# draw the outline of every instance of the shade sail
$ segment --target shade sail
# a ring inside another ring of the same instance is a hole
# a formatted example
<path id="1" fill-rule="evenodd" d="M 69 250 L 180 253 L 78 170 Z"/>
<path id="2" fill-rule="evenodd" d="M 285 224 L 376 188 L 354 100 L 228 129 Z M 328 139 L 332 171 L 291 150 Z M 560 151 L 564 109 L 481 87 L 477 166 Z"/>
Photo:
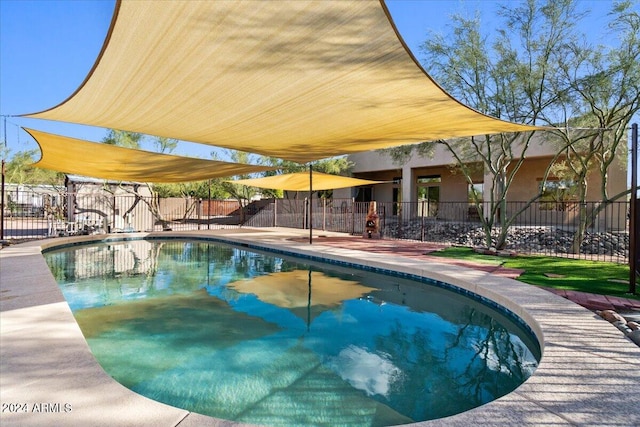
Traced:
<path id="1" fill-rule="evenodd" d="M 291 191 L 309 191 L 310 187 L 310 176 L 308 172 L 299 172 L 297 173 L 285 174 L 259 178 L 228 181 L 236 184 L 240 184 L 255 187 Z M 316 172 L 312 172 L 312 189 L 315 191 L 354 187 L 365 185 L 370 185 L 383 183 L 385 181 L 374 181 L 347 177 Z"/>
<path id="2" fill-rule="evenodd" d="M 453 99 L 425 73 L 400 39 L 384 4 L 376 0 L 315 1 L 311 0 L 279 1 L 175 1 L 168 2 L 148 1 L 118 1 L 109 36 L 93 69 L 76 93 L 57 107 L 27 116 L 125 130 L 201 143 L 286 159 L 302 163 L 326 157 L 431 140 L 483 134 L 532 130 L 537 128 L 502 121 L 479 113 Z"/>
<path id="3" fill-rule="evenodd" d="M 42 152 L 41 158 L 34 166 L 45 169 L 50 169 L 62 172 L 112 180 L 171 183 L 203 180 L 219 177 L 229 177 L 234 175 L 265 171 L 275 169 L 269 167 L 209 160 L 162 154 L 104 144 L 90 142 L 24 128 L 38 143 Z"/>
<path id="4" fill-rule="evenodd" d="M 321 272 L 302 270 L 294 270 L 285 272 L 277 272 L 252 278 L 248 280 L 230 283 L 228 287 L 244 294 L 253 294 L 262 301 L 280 307 L 290 309 L 290 311 L 309 322 L 313 320 L 316 316 L 327 310 L 338 307 L 344 301 L 359 298 L 377 289 L 365 286 L 356 281 L 347 280 L 327 275 Z"/>

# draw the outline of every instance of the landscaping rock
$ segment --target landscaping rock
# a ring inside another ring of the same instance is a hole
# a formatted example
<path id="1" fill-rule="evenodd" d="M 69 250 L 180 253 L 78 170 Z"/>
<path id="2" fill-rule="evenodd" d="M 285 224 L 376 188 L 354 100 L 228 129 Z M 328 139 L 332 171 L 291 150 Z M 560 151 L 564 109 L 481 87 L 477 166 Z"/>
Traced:
<path id="1" fill-rule="evenodd" d="M 622 316 L 616 312 L 612 310 L 599 310 L 595 312 L 603 319 L 608 321 L 615 326 L 626 336 L 633 342 L 640 347 L 640 323 L 633 320 L 629 321 Z"/>
<path id="2" fill-rule="evenodd" d="M 617 327 L 620 331 L 624 333 L 625 335 L 630 333 L 632 331 L 631 330 L 627 325 L 626 321 L 616 321 L 611 323 Z"/>
<path id="3" fill-rule="evenodd" d="M 386 217 L 384 223 L 384 235 L 394 238 L 446 243 L 471 247 L 486 247 L 487 244 L 483 227 L 478 222 L 460 222 L 418 218 L 407 220 L 400 220 Z M 527 226 L 510 226 L 507 236 L 506 247 L 502 250 L 517 252 L 527 252 L 565 254 L 571 253 L 573 243 L 574 231 L 564 230 L 557 227 Z M 599 254 L 623 259 L 627 257 L 629 248 L 629 233 L 602 232 L 598 233 L 587 231 L 579 252 L 583 254 Z M 496 226 L 491 232 L 494 243 L 500 231 Z"/>
<path id="4" fill-rule="evenodd" d="M 618 322 L 622 322 L 626 325 L 626 319 L 613 310 L 604 310 L 600 311 L 595 312 L 602 317 L 604 319 L 610 322 L 611 323 Z"/>
<path id="5" fill-rule="evenodd" d="M 635 330 L 628 334 L 627 333 L 627 337 L 637 345 L 640 346 L 640 330 Z"/>

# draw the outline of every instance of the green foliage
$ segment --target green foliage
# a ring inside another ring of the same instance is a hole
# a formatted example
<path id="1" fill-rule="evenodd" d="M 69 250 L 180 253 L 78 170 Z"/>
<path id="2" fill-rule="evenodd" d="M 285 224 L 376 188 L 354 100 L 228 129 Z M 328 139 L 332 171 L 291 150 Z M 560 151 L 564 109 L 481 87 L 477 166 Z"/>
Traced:
<path id="1" fill-rule="evenodd" d="M 139 149 L 144 136 L 143 134 L 112 129 L 109 129 L 107 135 L 102 139 L 102 143 L 110 145 L 114 145 L 128 148 L 132 148 Z"/>
<path id="2" fill-rule="evenodd" d="M 169 153 L 173 152 L 176 148 L 178 144 L 178 140 L 164 137 L 152 137 L 152 141 L 158 152 L 163 153 Z"/>
<path id="3" fill-rule="evenodd" d="M 215 179 L 217 180 L 181 183 L 161 184 L 154 184 L 153 189 L 159 197 L 189 197 L 205 199 L 211 198 L 212 199 L 225 199 L 230 197 L 229 193 L 224 190 L 223 185 L 220 179 Z"/>
<path id="4" fill-rule="evenodd" d="M 530 284 L 553 288 L 630 298 L 640 300 L 640 295 L 631 296 L 627 294 L 628 284 L 620 283 L 612 280 L 622 281 L 629 280 L 629 265 L 562 258 L 557 258 L 538 256 L 520 256 L 515 258 L 509 258 L 503 265 L 508 268 L 516 268 L 526 270 L 517 280 Z M 551 272 L 555 277 L 546 277 Z"/>
<path id="5" fill-rule="evenodd" d="M 619 282 L 629 281 L 629 266 L 622 264 L 565 258 L 540 256 L 530 256 L 500 257 L 475 253 L 471 248 L 452 247 L 437 252 L 429 253 L 433 256 L 497 265 L 501 265 L 506 268 L 511 268 L 524 270 L 524 272 L 517 280 L 534 285 L 552 288 L 606 295 L 615 296 L 640 300 L 640 294 L 632 295 L 628 294 L 628 285 Z M 555 277 L 547 277 L 550 272 Z"/>
<path id="6" fill-rule="evenodd" d="M 64 174 L 52 170 L 36 168 L 30 165 L 36 162 L 35 157 L 39 155 L 38 150 L 29 150 L 31 151 L 17 152 L 5 165 L 5 181 L 8 183 L 34 185 L 40 184 L 51 185 L 56 185 L 60 186 L 64 184 Z"/>
<path id="7" fill-rule="evenodd" d="M 586 199 L 588 174 L 597 170 L 601 177 L 600 191 L 603 205 L 627 193 L 611 196 L 607 193 L 608 171 L 615 158 L 623 158 L 629 120 L 640 110 L 640 18 L 631 1 L 613 3 L 610 18 L 611 46 L 591 46 L 584 42 L 585 36 L 577 31 L 577 25 L 586 15 L 576 0 L 530 0 L 525 2 L 510 2 L 500 7 L 498 17 L 501 21 L 493 37 L 483 32 L 480 17 L 467 18 L 461 15 L 453 15 L 447 35 L 431 34 L 421 47 L 426 68 L 439 84 L 455 97 L 480 112 L 509 121 L 549 126 L 555 130 L 542 133 L 543 143 L 559 147 L 543 176 L 543 183 L 553 171 L 558 178 L 575 183 L 579 202 Z M 480 218 L 487 233 L 496 223 L 502 227 L 495 246 L 501 248 L 505 243 L 507 229 L 520 212 L 508 216 L 502 206 L 531 145 L 533 132 L 517 134 L 501 134 L 459 139 L 433 141 L 386 151 L 396 163 L 404 163 L 413 155 L 432 156 L 437 145 L 443 146 L 453 157 L 456 168 L 466 179 L 468 185 L 475 184 L 478 173 L 474 165 L 482 165 L 485 179 L 484 215 Z M 587 229 L 588 217 L 580 215 L 580 230 Z M 540 193 L 534 195 L 522 209 L 526 208 L 543 194 L 544 184 Z M 576 126 L 592 127 L 591 131 L 577 130 Z M 578 232 L 575 247 L 579 247 L 582 233 Z"/>

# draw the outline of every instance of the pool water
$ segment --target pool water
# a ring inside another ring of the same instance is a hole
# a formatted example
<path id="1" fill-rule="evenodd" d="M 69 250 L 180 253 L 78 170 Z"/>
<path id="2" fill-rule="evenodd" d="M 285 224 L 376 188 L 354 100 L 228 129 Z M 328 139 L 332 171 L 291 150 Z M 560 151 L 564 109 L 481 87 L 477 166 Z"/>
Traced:
<path id="1" fill-rule="evenodd" d="M 511 318 L 477 301 L 440 287 L 390 276 L 256 252 L 219 243 L 199 241 L 134 240 L 69 247 L 46 252 L 45 256 L 97 360 L 114 379 L 139 394 L 187 410 L 229 420 L 272 426 L 383 426 L 435 419 L 466 411 L 511 392 L 533 373 L 540 357 L 537 342 Z"/>

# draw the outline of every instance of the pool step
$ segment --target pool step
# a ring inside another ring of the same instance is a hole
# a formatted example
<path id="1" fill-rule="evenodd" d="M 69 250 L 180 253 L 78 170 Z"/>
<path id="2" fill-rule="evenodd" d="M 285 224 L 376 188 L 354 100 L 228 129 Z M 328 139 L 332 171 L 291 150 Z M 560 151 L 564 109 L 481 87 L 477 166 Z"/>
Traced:
<path id="1" fill-rule="evenodd" d="M 261 425 L 315 425 L 320 424 L 336 426 L 340 425 L 357 426 L 386 425 L 407 423 L 412 421 L 383 404 L 367 396 L 365 392 L 355 389 L 332 370 L 324 366 L 319 358 L 298 340 L 283 341 L 266 339 L 251 343 L 252 352 L 243 352 L 241 348 L 226 349 L 205 357 L 194 358 L 184 369 L 167 371 L 153 379 L 137 386 L 133 389 L 154 399 L 206 415 Z M 274 347 L 285 346 L 279 351 L 274 351 Z M 187 388 L 180 385 L 188 383 L 192 386 Z M 318 411 L 318 402 L 322 402 L 322 407 Z"/>
<path id="2" fill-rule="evenodd" d="M 285 389 L 275 390 L 263 399 L 257 402 L 235 419 L 239 421 L 271 426 L 282 425 L 284 415 L 287 425 L 304 425 L 359 426 L 392 425 L 409 423 L 413 421 L 385 405 L 370 398 L 364 393 L 355 389 L 331 370 L 318 363 Z"/>

